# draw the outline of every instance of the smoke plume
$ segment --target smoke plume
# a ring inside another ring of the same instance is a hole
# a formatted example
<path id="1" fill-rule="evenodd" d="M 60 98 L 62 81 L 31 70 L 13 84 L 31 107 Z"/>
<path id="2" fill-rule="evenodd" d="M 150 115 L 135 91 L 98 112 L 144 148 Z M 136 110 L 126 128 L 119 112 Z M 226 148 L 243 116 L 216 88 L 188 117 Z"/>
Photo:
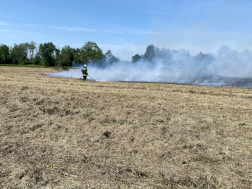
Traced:
<path id="1" fill-rule="evenodd" d="M 140 82 L 160 82 L 175 83 L 192 84 L 214 86 L 226 86 L 230 85 L 234 87 L 252 87 L 252 79 L 251 75 L 252 71 L 252 51 L 247 50 L 243 52 L 239 52 L 232 50 L 227 46 L 223 46 L 214 54 L 206 54 L 200 53 L 196 56 L 192 56 L 189 51 L 183 50 L 178 50 L 160 49 L 155 47 L 151 57 L 147 59 L 143 56 L 140 60 L 134 63 L 123 61 L 119 61 L 110 65 L 105 67 L 101 67 L 93 63 L 87 65 L 89 75 L 97 81 L 117 81 Z M 61 72 L 48 74 L 49 76 L 66 77 L 82 77 L 81 71 L 82 65 L 79 68 Z"/>

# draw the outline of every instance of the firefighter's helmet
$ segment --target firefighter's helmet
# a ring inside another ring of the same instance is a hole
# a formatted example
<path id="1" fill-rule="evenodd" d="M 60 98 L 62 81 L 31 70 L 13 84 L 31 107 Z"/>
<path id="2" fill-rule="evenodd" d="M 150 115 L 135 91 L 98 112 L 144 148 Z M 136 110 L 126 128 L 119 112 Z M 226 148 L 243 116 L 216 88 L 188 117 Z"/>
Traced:
<path id="1" fill-rule="evenodd" d="M 85 69 L 87 65 L 85 63 L 84 65 Z"/>

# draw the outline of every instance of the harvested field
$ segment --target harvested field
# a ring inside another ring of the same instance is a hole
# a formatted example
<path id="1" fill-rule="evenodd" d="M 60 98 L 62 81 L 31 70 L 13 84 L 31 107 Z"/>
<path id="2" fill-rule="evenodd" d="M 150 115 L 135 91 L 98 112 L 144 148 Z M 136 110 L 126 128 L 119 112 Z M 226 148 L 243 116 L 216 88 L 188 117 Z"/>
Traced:
<path id="1" fill-rule="evenodd" d="M 39 74 L 54 71 L 50 69 L 28 68 L 0 67 L 0 188 L 252 188 L 252 182 L 252 90 L 237 88 L 221 88 L 153 83 L 101 82 L 84 81 L 68 78 L 47 77 Z"/>

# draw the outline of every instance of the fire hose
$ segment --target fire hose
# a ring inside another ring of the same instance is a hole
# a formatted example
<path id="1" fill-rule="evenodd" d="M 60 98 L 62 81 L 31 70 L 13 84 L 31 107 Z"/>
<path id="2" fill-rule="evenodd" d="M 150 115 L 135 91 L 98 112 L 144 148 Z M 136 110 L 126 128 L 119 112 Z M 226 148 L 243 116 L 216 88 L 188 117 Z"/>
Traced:
<path id="1" fill-rule="evenodd" d="M 97 81 L 95 80 L 89 75 L 88 75 L 93 81 Z"/>

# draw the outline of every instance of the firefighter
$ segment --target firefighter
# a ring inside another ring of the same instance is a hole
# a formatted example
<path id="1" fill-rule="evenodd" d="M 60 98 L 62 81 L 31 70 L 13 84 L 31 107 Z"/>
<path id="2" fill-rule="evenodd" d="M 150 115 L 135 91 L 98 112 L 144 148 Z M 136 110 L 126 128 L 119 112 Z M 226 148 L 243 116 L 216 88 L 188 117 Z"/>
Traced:
<path id="1" fill-rule="evenodd" d="M 86 64 L 84 64 L 84 65 L 81 71 L 82 71 L 83 81 L 85 81 L 87 77 L 88 73 Z"/>

